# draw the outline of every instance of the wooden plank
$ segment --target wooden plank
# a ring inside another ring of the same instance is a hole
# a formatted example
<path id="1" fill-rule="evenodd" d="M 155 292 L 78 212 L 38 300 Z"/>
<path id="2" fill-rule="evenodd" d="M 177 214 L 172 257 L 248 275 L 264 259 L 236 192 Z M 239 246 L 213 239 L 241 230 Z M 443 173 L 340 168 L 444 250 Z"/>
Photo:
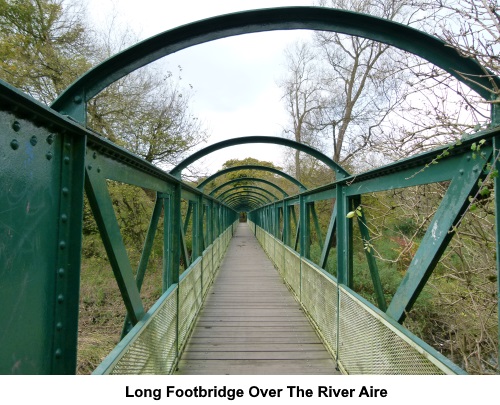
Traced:
<path id="1" fill-rule="evenodd" d="M 191 337 L 178 364 L 177 374 L 338 374 L 335 362 L 320 340 L 300 306 L 296 301 L 251 232 L 246 224 L 240 224 L 230 244 L 214 284 L 211 286 Z"/>

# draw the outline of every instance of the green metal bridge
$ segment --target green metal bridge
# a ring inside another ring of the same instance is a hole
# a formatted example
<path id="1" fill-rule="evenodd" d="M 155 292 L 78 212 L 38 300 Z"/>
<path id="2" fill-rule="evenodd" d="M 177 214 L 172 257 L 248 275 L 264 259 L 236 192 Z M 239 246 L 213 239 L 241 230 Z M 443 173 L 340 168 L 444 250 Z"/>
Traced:
<path id="1" fill-rule="evenodd" d="M 299 143 L 276 137 L 257 136 L 231 139 L 210 146 L 189 157 L 168 173 L 152 165 L 86 128 L 87 103 L 110 84 L 139 68 L 176 51 L 205 42 L 241 34 L 275 30 L 305 29 L 331 31 L 360 36 L 386 43 L 422 57 L 457 78 L 490 102 L 494 100 L 500 81 L 472 59 L 465 58 L 437 38 L 393 22 L 345 11 L 312 7 L 295 7 L 249 11 L 207 19 L 161 33 L 112 57 L 78 79 L 48 108 L 4 82 L 0 83 L 0 308 L 0 374 L 74 374 L 76 369 L 84 194 L 88 199 L 128 314 L 123 339 L 96 370 L 95 374 L 244 373 L 306 373 L 306 369 L 292 368 L 296 362 L 308 363 L 310 373 L 387 374 L 463 374 L 463 370 L 401 325 L 451 240 L 456 226 L 490 167 L 497 168 L 500 137 L 498 103 L 491 102 L 491 127 L 452 146 L 447 146 L 354 176 L 321 152 Z M 373 253 L 364 249 L 378 305 L 368 302 L 353 290 L 353 222 L 357 221 L 365 245 L 371 242 L 363 211 L 350 218 L 366 194 L 447 181 L 450 185 L 391 301 L 387 304 Z M 218 172 L 195 188 L 181 181 L 182 171 L 203 156 L 226 147 L 249 143 L 272 143 L 294 148 L 322 162 L 334 172 L 335 182 L 310 190 L 286 173 L 260 166 L 241 166 Z M 138 270 L 134 272 L 126 251 L 107 186 L 108 179 L 155 191 L 156 201 Z M 160 218 L 165 222 L 163 238 L 163 295 L 147 313 L 139 294 Z M 265 170 L 292 183 L 298 190 L 293 196 L 268 180 L 252 178 L 252 187 L 217 188 L 208 193 L 203 190 L 214 179 L 232 170 Z M 259 356 L 268 355 L 273 366 L 260 357 L 235 360 L 221 354 L 210 358 L 209 350 L 225 344 L 242 353 L 247 345 L 260 345 Z M 315 206 L 319 201 L 335 201 L 327 232 L 319 230 Z M 321 257 L 318 264 L 311 261 L 311 234 L 320 239 Z M 331 248 L 336 247 L 336 277 L 325 271 Z M 192 253 L 188 253 L 184 235 L 186 223 L 192 223 Z M 218 366 L 208 370 L 189 361 L 216 359 Z M 298 346 L 305 357 L 281 357 L 275 353 L 294 351 Z M 211 320 L 234 328 L 221 336 Z M 481 159 L 472 159 L 471 145 L 481 143 Z M 259 287 L 277 281 L 288 288 L 269 287 L 266 293 Z M 254 274 L 260 286 L 253 286 L 242 276 Z M 497 234 L 497 274 L 499 266 L 498 241 L 499 218 L 495 215 Z M 187 215 L 181 216 L 181 200 L 188 201 Z M 226 282 L 240 293 L 220 290 Z M 241 212 L 248 216 L 248 224 L 238 224 Z M 496 177 L 494 194 L 498 202 L 500 186 Z M 180 261 L 186 262 L 186 270 L 180 275 Z M 266 252 L 268 259 L 258 257 L 260 248 Z M 305 340 L 285 340 L 303 335 Z M 252 329 L 256 340 L 249 344 Z M 240 366 L 252 363 L 253 369 Z M 271 304 L 277 306 L 270 316 Z"/>

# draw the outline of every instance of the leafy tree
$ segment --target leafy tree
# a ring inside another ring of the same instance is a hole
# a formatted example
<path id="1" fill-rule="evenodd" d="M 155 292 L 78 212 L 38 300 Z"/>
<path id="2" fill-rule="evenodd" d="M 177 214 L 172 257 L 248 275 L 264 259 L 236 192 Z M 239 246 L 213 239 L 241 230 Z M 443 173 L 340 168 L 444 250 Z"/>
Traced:
<path id="1" fill-rule="evenodd" d="M 48 104 L 77 77 L 89 68 L 93 49 L 89 32 L 86 28 L 84 17 L 84 7 L 79 3 L 68 3 L 61 0 L 0 0 L 0 78 L 19 88 L 42 102 Z"/>

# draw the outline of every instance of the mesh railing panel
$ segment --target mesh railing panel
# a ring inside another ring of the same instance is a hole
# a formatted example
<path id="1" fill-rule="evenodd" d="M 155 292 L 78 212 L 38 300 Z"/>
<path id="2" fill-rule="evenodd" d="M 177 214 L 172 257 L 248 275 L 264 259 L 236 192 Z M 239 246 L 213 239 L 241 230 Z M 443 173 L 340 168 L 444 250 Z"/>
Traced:
<path id="1" fill-rule="evenodd" d="M 220 258 L 219 254 L 220 250 L 220 238 L 217 238 L 214 242 L 212 246 L 213 246 L 213 252 L 212 250 L 213 260 L 213 273 L 217 269 L 220 263 Z"/>
<path id="2" fill-rule="evenodd" d="M 275 249 L 273 261 L 277 268 L 279 273 L 283 278 L 284 270 L 284 252 L 285 248 L 283 243 L 279 241 L 275 241 Z"/>
<path id="3" fill-rule="evenodd" d="M 322 337 L 324 342 L 332 353 L 336 353 L 337 335 L 337 284 L 320 270 L 315 267 L 305 260 L 302 260 L 302 274 L 301 291 L 302 305 L 308 313 Z"/>
<path id="4" fill-rule="evenodd" d="M 340 301 L 339 353 L 338 353 L 341 366 L 349 374 L 433 374 L 446 374 L 430 360 L 432 356 L 405 337 L 395 328 L 380 317 L 373 311 L 341 287 Z"/>
<path id="5" fill-rule="evenodd" d="M 336 356 L 340 366 L 345 373 L 352 374 L 455 374 L 461 371 L 433 349 L 407 331 L 403 332 L 400 326 L 392 324 L 361 299 L 341 287 L 340 309 L 337 283 L 314 264 L 301 258 L 298 253 L 277 241 L 274 256 L 270 255 L 279 271 L 281 246 L 283 246 L 283 269 L 280 273 L 297 297 L 318 331 L 324 343 Z M 257 226 L 257 237 L 263 248 L 272 236 Z"/>
<path id="6" fill-rule="evenodd" d="M 201 270 L 202 264 L 200 259 L 191 268 L 187 276 L 182 279 L 179 284 L 179 347 L 183 346 L 193 322 L 201 306 L 202 301 L 201 286 Z"/>
<path id="7" fill-rule="evenodd" d="M 138 375 L 139 374 L 169 374 L 176 360 L 177 353 L 176 334 L 177 296 L 177 288 L 170 292 L 170 293 L 153 313 L 147 324 L 139 331 L 126 350 L 108 373 L 121 375 L 128 374 Z"/>
<path id="8" fill-rule="evenodd" d="M 286 282 L 290 287 L 296 296 L 300 298 L 300 256 L 289 248 L 285 246 L 285 265 L 284 278 Z"/>
<path id="9" fill-rule="evenodd" d="M 202 274 L 203 296 L 205 296 L 207 292 L 209 287 L 211 284 L 213 279 L 212 268 L 212 246 L 210 246 L 203 252 L 202 265 Z"/>

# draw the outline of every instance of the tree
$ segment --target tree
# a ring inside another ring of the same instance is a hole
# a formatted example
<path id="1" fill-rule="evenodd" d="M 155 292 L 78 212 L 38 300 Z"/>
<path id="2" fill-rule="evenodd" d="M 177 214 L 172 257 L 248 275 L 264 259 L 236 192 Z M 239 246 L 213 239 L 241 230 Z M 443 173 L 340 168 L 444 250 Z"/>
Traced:
<path id="1" fill-rule="evenodd" d="M 74 2 L 69 3 L 62 0 L 0 0 L 0 78 L 24 91 L 40 101 L 48 104 L 77 77 L 89 68 L 93 49 L 90 36 L 84 21 L 85 10 L 83 4 Z"/>
<path id="2" fill-rule="evenodd" d="M 292 124 L 285 132 L 294 133 L 297 141 L 307 143 L 323 150 L 329 150 L 333 159 L 342 165 L 350 166 L 351 171 L 356 169 L 352 164 L 353 156 L 362 153 L 378 139 L 383 131 L 383 122 L 401 101 L 402 95 L 399 90 L 404 80 L 401 68 L 401 54 L 396 58 L 393 50 L 387 45 L 365 39 L 328 32 L 318 32 L 313 35 L 311 44 L 299 44 L 285 53 L 289 72 L 288 77 L 280 83 L 286 101 Z M 322 0 L 319 5 L 353 10 L 392 19 L 401 18 L 404 13 L 405 0 L 393 0 L 389 2 L 342 0 L 333 0 L 328 2 Z M 300 172 L 300 162 L 296 158 L 295 165 Z"/>

